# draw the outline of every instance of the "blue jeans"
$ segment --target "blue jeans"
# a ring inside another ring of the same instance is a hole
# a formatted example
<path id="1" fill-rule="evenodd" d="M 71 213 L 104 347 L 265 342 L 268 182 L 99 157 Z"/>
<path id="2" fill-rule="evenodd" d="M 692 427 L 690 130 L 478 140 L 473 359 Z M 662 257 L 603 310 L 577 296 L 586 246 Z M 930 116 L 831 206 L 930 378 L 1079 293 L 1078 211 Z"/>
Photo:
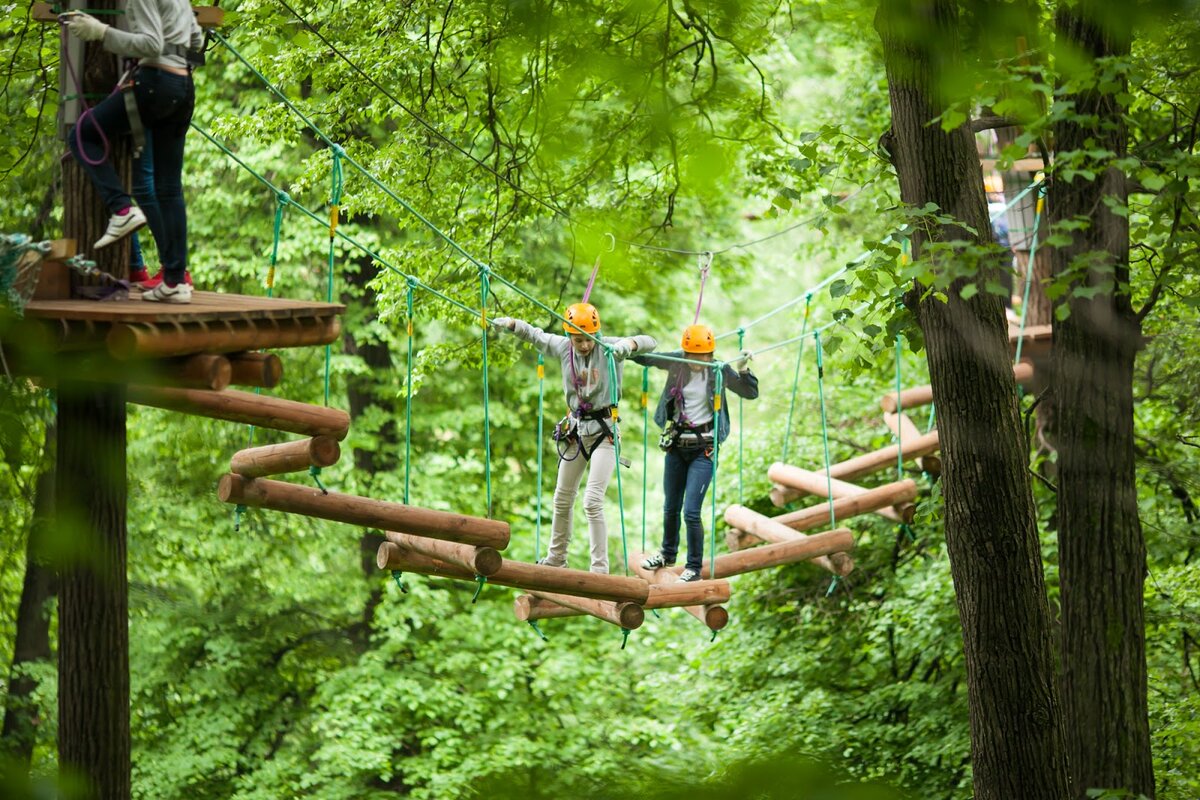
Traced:
<path id="1" fill-rule="evenodd" d="M 154 192 L 153 169 L 153 137 L 151 131 L 145 131 L 145 144 L 141 154 L 134 160 L 132 168 L 132 193 L 147 218 L 147 224 L 156 243 L 161 241 L 163 222 L 157 198 Z M 145 260 L 137 232 L 130 236 L 131 243 L 130 272 L 145 269 Z"/>
<path id="2" fill-rule="evenodd" d="M 677 556 L 679 544 L 680 516 L 681 512 L 686 529 L 687 545 L 686 568 L 700 571 L 703 562 L 704 532 L 702 517 L 704 499 L 713 476 L 713 463 L 705 448 L 682 449 L 677 447 L 666 452 L 664 467 L 664 527 L 661 551 L 666 561 L 673 562 Z"/>
<path id="3" fill-rule="evenodd" d="M 153 196 L 157 202 L 158 232 L 150 212 L 146 217 L 158 244 L 166 278 L 169 283 L 182 282 L 186 270 L 187 244 L 186 210 L 182 190 L 182 172 L 185 138 L 194 105 L 194 88 L 191 76 L 178 75 L 151 67 L 138 68 L 133 89 L 142 125 L 153 138 L 152 156 Z M 130 126 L 122 93 L 117 91 L 96 105 L 78 128 L 78 139 L 74 128 L 68 138 L 70 149 L 89 176 L 110 213 L 114 214 L 130 206 L 132 202 L 109 159 L 91 165 L 81 157 L 80 146 L 90 161 L 99 161 L 104 155 L 102 139 L 97 127 L 111 140 L 130 133 Z"/>

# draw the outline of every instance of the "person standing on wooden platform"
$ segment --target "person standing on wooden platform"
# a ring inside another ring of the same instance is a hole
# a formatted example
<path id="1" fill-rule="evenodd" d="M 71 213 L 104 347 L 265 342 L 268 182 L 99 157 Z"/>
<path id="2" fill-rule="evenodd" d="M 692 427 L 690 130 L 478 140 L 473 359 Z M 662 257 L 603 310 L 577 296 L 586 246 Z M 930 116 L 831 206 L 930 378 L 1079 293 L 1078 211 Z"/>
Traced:
<path id="1" fill-rule="evenodd" d="M 633 353 L 651 351 L 658 345 L 652 337 L 641 334 L 625 338 L 599 337 L 610 348 L 617 363 L 615 388 L 611 384 L 606 352 L 597 343 L 601 328 L 598 310 L 591 303 L 575 303 L 567 309 L 563 326 L 567 336 L 548 333 L 521 320 L 504 317 L 494 319 L 492 324 L 531 344 L 540 352 L 561 362 L 564 392 L 569 414 L 557 423 L 552 434 L 558 445 L 559 467 L 554 499 L 552 531 L 548 554 L 537 563 L 558 567 L 566 566 L 568 546 L 572 534 L 574 502 L 585 471 L 589 474 L 583 499 L 590 534 L 590 572 L 608 573 L 608 533 L 604 510 L 605 494 L 616 464 L 615 438 L 619 436 L 613 399 L 619 396 L 622 362 Z"/>
<path id="2" fill-rule="evenodd" d="M 70 34 L 81 40 L 101 42 L 105 50 L 139 60 L 131 76 L 122 82 L 121 90 L 104 99 L 79 120 L 68 136 L 70 149 L 92 181 L 111 214 L 106 232 L 93 246 L 99 249 L 122 239 L 149 222 L 160 250 L 164 280 L 142 295 L 143 300 L 167 303 L 190 303 L 192 288 L 186 281 L 187 241 L 186 209 L 182 189 L 182 169 L 185 138 L 194 107 L 194 87 L 191 70 L 203 46 L 203 35 L 188 0 L 128 0 L 124 17 L 129 30 L 119 30 L 79 11 L 60 15 Z M 161 220 L 150 220 L 146 210 L 135 205 L 105 153 L 105 140 L 132 133 L 139 151 L 145 130 L 152 133 L 154 195 Z"/>
<path id="3" fill-rule="evenodd" d="M 682 351 L 662 355 L 671 358 L 687 358 L 691 363 L 685 363 L 651 354 L 634 356 L 635 363 L 667 370 L 667 381 L 655 412 L 655 421 L 663 430 L 659 447 L 664 450 L 664 517 L 662 541 L 659 553 L 645 560 L 641 565 L 648 570 L 674 566 L 678 554 L 681 512 L 686 530 L 687 560 L 679 580 L 691 582 L 700 578 L 704 552 L 703 503 L 714 472 L 713 454 L 714 438 L 718 445 L 729 436 L 730 420 L 724 389 L 729 389 L 748 400 L 758 397 L 758 379 L 748 367 L 749 355 L 745 353 L 733 364 L 721 366 L 724 385 L 716 403 L 714 369 L 707 364 L 713 360 L 715 337 L 710 326 L 696 323 L 683 330 Z"/>

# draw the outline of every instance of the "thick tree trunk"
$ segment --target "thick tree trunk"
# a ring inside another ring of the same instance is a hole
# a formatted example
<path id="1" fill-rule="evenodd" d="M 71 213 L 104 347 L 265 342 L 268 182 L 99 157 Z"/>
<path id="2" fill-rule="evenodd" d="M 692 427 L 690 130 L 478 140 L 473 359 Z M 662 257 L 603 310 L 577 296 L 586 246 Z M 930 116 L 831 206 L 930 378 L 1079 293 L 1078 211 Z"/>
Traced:
<path id="1" fill-rule="evenodd" d="M 59 761 L 62 774 L 76 776 L 85 783 L 87 796 L 109 800 L 127 800 L 131 793 L 126 548 L 126 403 L 124 387 L 63 382 L 58 385 L 57 522 L 61 537 L 73 545 L 61 572 L 58 635 L 59 695 Z M 128 270 L 128 242 L 96 252 L 90 247 L 102 234 L 109 218 L 84 171 L 70 158 L 63 165 L 64 235 L 79 242 L 80 252 L 98 261 L 100 268 L 120 277 Z M 117 81 L 115 57 L 90 44 L 83 73 L 83 92 L 106 94 Z M 110 141 L 110 154 L 120 173 L 128 177 L 130 143 L 126 137 Z M 116 0 L 93 0 L 92 9 L 116 9 Z"/>
<path id="2" fill-rule="evenodd" d="M 0 738 L 0 754 L 27 770 L 30 764 L 39 722 L 33 702 L 36 681 L 23 673 L 26 667 L 51 656 L 49 633 L 50 619 L 48 604 L 54 593 L 53 573 L 46 561 L 44 541 L 55 507 L 55 477 L 54 460 L 56 445 L 55 426 L 51 423 L 46 426 L 44 451 L 48 466 L 39 476 L 35 490 L 34 511 L 26 548 L 26 569 L 17 616 L 12 665 L 10 673 L 3 728 Z"/>
<path id="3" fill-rule="evenodd" d="M 61 575 L 58 634 L 59 664 L 59 755 L 62 772 L 79 775 L 88 784 L 88 797 L 117 800 L 130 797 L 130 754 L 126 535 L 125 400 L 123 387 L 61 383 L 58 394 L 58 525 L 73 547 Z"/>
<path id="4" fill-rule="evenodd" d="M 963 635 L 968 684 L 975 797 L 979 800 L 1062 800 L 1069 795 L 1061 718 L 1054 681 L 1049 614 L 1041 565 L 1034 506 L 1000 299 L 983 292 L 964 302 L 953 288 L 945 301 L 932 297 L 911 303 L 924 332 L 942 445 L 946 535 Z M 893 118 L 894 154 L 904 202 L 919 207 L 930 201 L 986 236 L 988 230 L 981 172 L 969 130 L 964 126 L 946 134 L 933 120 L 945 106 L 938 98 L 942 80 L 959 67 L 956 6 L 949 0 L 882 0 L 876 22 L 883 43 Z M 941 239 L 970 239 L 964 228 L 933 229 L 932 234 Z M 921 233 L 912 242 L 913 258 L 920 258 L 928 239 Z"/>
<path id="5" fill-rule="evenodd" d="M 1155 792 L 1148 720 L 1143 605 L 1143 585 L 1146 566 L 1145 545 L 1138 515 L 1133 430 L 1133 368 L 1141 333 L 1128 292 L 1129 229 L 1126 218 L 1111 213 L 1103 197 L 1126 203 L 1125 176 L 1113 167 L 1094 181 L 1052 181 L 1049 202 L 1055 220 L 1082 216 L 1092 220 L 1089 228 L 1074 233 L 1072 245 L 1052 251 L 1057 276 L 1069 276 L 1072 288 L 1102 288 L 1092 298 L 1065 296 L 1070 315 L 1054 324 L 1056 435 L 1058 454 L 1058 515 L 1062 620 L 1063 692 L 1067 723 L 1073 734 L 1068 746 L 1074 785 L 1080 798 L 1089 788 L 1122 788 L 1153 797 Z M 1115 95 L 1089 91 L 1068 98 L 1089 123 L 1061 122 L 1054 131 L 1058 152 L 1105 148 L 1123 157 L 1126 150 L 1126 131 Z M 1094 3 L 1059 9 L 1060 43 L 1078 47 L 1087 59 L 1129 55 L 1128 31 L 1106 32 L 1093 23 Z M 1088 266 L 1071 274 L 1072 262 L 1086 254 Z"/>

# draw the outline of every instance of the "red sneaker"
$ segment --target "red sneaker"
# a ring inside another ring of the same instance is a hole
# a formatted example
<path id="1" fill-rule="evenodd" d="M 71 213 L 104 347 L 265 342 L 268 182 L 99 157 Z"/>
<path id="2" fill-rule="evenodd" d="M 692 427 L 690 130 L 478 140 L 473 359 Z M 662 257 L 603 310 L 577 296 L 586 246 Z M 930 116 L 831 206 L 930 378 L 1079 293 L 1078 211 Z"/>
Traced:
<path id="1" fill-rule="evenodd" d="M 144 268 L 135 270 L 131 268 L 128 281 L 134 284 L 140 284 L 149 280 L 149 274 Z"/>
<path id="2" fill-rule="evenodd" d="M 140 285 L 143 290 L 151 290 L 163 282 L 164 277 L 164 273 L 161 267 L 159 271 L 151 278 L 141 281 Z M 185 271 L 185 282 L 189 287 L 193 285 L 192 279 L 189 272 Z"/>

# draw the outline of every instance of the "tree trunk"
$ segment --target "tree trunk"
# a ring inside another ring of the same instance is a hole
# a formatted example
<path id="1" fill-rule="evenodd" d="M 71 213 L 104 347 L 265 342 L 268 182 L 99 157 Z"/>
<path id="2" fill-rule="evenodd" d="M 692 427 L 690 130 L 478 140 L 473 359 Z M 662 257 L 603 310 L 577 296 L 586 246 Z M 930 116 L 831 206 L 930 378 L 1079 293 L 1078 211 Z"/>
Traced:
<path id="1" fill-rule="evenodd" d="M 54 511 L 55 470 L 53 466 L 56 446 L 55 426 L 51 423 L 46 425 L 44 450 L 47 468 L 39 475 L 35 490 L 34 511 L 26 548 L 26 569 L 16 622 L 12 667 L 10 673 L 3 728 L 0 734 L 0 754 L 27 771 L 30 765 L 39 723 L 32 696 L 38 684 L 31 677 L 21 674 L 26 666 L 51 657 L 49 633 L 50 621 L 48 602 L 54 596 L 53 574 L 46 560 L 44 539 Z"/>
<path id="2" fill-rule="evenodd" d="M 130 763 L 126 519 L 125 414 L 124 387 L 60 383 L 58 395 L 58 523 L 63 540 L 73 544 L 61 574 L 58 633 L 59 663 L 59 760 L 64 775 L 77 775 L 87 783 L 87 797 L 118 800 L 130 797 Z"/>
<path id="3" fill-rule="evenodd" d="M 87 797 L 126 800 L 131 793 L 126 548 L 126 411 L 124 386 L 60 382 L 57 392 L 57 524 L 61 537 L 73 545 L 61 572 L 58 635 L 59 695 L 59 764 L 63 775 L 83 780 Z M 98 261 L 100 268 L 118 276 L 128 274 L 128 241 L 95 253 L 89 246 L 103 234 L 109 217 L 85 173 L 72 158 L 63 165 L 64 236 L 77 240 L 80 252 Z M 87 46 L 82 91 L 106 95 L 117 82 L 116 59 L 96 44 Z M 110 154 L 119 172 L 128 178 L 130 143 L 127 137 L 110 140 Z M 92 9 L 116 9 L 116 0 L 93 0 Z"/>
<path id="4" fill-rule="evenodd" d="M 979 800 L 1062 800 L 1069 795 L 1061 718 L 1054 681 L 1049 614 L 1041 565 L 1035 514 L 1001 302 L 985 291 L 964 302 L 952 287 L 945 302 L 932 296 L 918 301 L 920 286 L 909 297 L 925 336 L 932 387 L 938 408 L 942 447 L 946 537 L 963 636 L 968 685 L 975 797 Z M 990 239 L 980 168 L 969 129 L 964 126 L 947 133 L 933 120 L 945 107 L 939 97 L 942 79 L 961 67 L 958 51 L 956 6 L 949 0 L 882 0 L 875 22 L 883 44 L 893 118 L 894 156 L 904 203 L 919 207 L 930 201 Z M 972 239 L 964 228 L 948 226 L 930 231 L 937 239 Z M 911 250 L 915 260 L 929 241 L 923 233 L 914 237 Z"/>
<path id="5" fill-rule="evenodd" d="M 1052 181 L 1049 202 L 1054 221 L 1082 215 L 1092 221 L 1088 229 L 1074 232 L 1072 245 L 1052 251 L 1056 274 L 1073 288 L 1101 288 L 1092 298 L 1064 296 L 1070 315 L 1054 324 L 1054 390 L 1057 412 L 1059 557 L 1061 583 L 1063 688 L 1073 782 L 1079 797 L 1089 788 L 1121 788 L 1153 797 L 1155 791 L 1148 719 L 1142 585 L 1146 568 L 1145 544 L 1138 515 L 1133 430 L 1133 369 L 1141 332 L 1128 291 L 1129 230 L 1126 218 L 1112 213 L 1102 200 L 1107 196 L 1124 205 L 1127 197 L 1124 174 L 1112 167 L 1093 181 Z M 1086 122 L 1064 121 L 1055 126 L 1056 149 L 1061 153 L 1084 149 L 1109 149 L 1121 157 L 1126 153 L 1126 133 L 1121 109 L 1114 95 L 1090 91 L 1066 97 Z M 1059 7 L 1059 41 L 1078 48 L 1087 59 L 1129 55 L 1128 31 L 1104 31 L 1094 21 L 1095 3 Z M 1073 261 L 1086 253 L 1088 266 L 1069 275 Z"/>

